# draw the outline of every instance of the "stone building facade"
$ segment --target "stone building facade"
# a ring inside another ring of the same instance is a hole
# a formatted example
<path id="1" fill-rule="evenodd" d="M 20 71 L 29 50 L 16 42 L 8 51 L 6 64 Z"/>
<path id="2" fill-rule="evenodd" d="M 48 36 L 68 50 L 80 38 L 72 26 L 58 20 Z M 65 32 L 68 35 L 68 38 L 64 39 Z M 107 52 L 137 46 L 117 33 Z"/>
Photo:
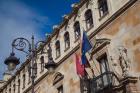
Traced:
<path id="1" fill-rule="evenodd" d="M 47 43 L 42 47 L 46 52 L 48 47 L 48 43 L 51 43 L 52 53 L 53 58 L 57 65 L 54 72 L 50 74 L 44 67 L 44 63 L 47 63 L 48 58 L 47 53 L 37 56 L 37 71 L 35 81 L 35 93 L 140 93 L 140 63 L 139 65 L 140 59 L 140 1 L 138 0 L 81 0 L 80 2 L 72 5 L 73 11 L 68 15 L 64 15 L 62 23 L 53 27 L 54 30 L 53 33 L 49 39 L 47 39 Z M 9 80 L 5 82 L 2 85 L 0 89 L 0 93 L 31 93 L 31 81 L 30 74 L 28 68 L 30 64 L 30 59 L 27 59 Z M 85 68 L 87 75 L 82 78 L 77 75 L 76 70 L 76 63 L 75 54 L 80 54 L 80 36 L 82 30 L 86 32 L 93 47 L 86 55 L 87 59 L 89 63 L 89 66 Z"/>

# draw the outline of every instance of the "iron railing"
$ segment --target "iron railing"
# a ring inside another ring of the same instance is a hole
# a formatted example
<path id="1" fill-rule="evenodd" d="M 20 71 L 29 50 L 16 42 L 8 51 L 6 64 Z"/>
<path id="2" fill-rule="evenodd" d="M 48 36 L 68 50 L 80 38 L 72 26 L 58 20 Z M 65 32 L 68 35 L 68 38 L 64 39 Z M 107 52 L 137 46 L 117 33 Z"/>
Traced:
<path id="1" fill-rule="evenodd" d="M 92 79 L 91 80 L 91 85 L 90 83 L 91 87 L 90 85 L 91 88 L 90 89 L 91 93 L 105 93 L 102 91 L 108 90 L 106 91 L 111 91 L 112 89 L 115 85 L 116 79 L 118 82 L 118 79 L 116 75 L 112 72 L 105 72 L 99 75 L 100 76 L 95 77 Z"/>

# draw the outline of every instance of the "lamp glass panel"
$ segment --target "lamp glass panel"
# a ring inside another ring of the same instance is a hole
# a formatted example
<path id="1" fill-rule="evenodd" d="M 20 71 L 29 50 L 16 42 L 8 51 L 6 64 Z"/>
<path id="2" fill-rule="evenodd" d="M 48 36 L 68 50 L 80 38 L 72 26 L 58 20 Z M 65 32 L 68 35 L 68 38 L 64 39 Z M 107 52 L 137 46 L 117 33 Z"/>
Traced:
<path id="1" fill-rule="evenodd" d="M 8 70 L 11 71 L 15 69 L 16 68 L 16 64 L 15 64 L 12 62 L 11 61 L 8 65 Z"/>

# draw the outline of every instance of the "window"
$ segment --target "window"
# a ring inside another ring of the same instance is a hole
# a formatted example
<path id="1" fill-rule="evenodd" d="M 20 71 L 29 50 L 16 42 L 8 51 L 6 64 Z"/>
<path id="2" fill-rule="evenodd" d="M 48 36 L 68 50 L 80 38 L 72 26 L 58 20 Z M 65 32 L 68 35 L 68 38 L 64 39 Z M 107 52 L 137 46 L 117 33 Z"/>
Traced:
<path id="1" fill-rule="evenodd" d="M 101 17 L 107 14 L 108 13 L 108 9 L 107 0 L 98 0 L 99 11 L 100 17 Z"/>
<path id="2" fill-rule="evenodd" d="M 75 22 L 74 27 L 75 39 L 77 40 L 80 36 L 80 24 L 77 20 L 77 22 Z"/>
<path id="3" fill-rule="evenodd" d="M 86 11 L 85 14 L 85 20 L 87 29 L 89 29 L 93 26 L 93 22 L 92 11 L 90 9 Z"/>
<path id="4" fill-rule="evenodd" d="M 9 90 L 9 93 L 11 93 L 11 87 Z"/>
<path id="5" fill-rule="evenodd" d="M 7 91 L 7 87 L 6 86 L 5 91 L 4 93 L 7 93 L 8 89 Z"/>
<path id="6" fill-rule="evenodd" d="M 37 75 L 37 64 L 36 61 L 33 65 L 34 70 L 33 68 L 33 74 L 36 79 Z"/>
<path id="7" fill-rule="evenodd" d="M 25 78 L 25 74 L 23 74 L 23 90 L 25 87 L 25 83 L 26 79 Z"/>
<path id="8" fill-rule="evenodd" d="M 60 41 L 58 39 L 55 44 L 56 50 L 56 57 L 59 57 L 60 55 Z"/>
<path id="9" fill-rule="evenodd" d="M 41 64 L 41 72 L 45 71 L 44 70 L 44 56 L 41 56 L 40 60 Z"/>
<path id="10" fill-rule="evenodd" d="M 67 31 L 64 35 L 65 46 L 65 50 L 67 50 L 70 46 L 70 40 L 69 33 Z"/>
<path id="11" fill-rule="evenodd" d="M 15 83 L 13 86 L 13 93 L 15 93 Z"/>
<path id="12" fill-rule="evenodd" d="M 58 89 L 57 87 L 58 93 L 63 93 L 63 86 L 60 86 Z"/>
<path id="13" fill-rule="evenodd" d="M 28 83 L 32 82 L 31 81 L 31 64 L 29 62 L 28 67 L 28 81 L 29 79 Z"/>
<path id="14" fill-rule="evenodd" d="M 20 93 L 20 79 L 18 79 L 18 93 Z"/>
<path id="15" fill-rule="evenodd" d="M 101 76 L 100 82 L 101 84 L 99 85 L 105 86 L 109 85 L 111 83 L 110 79 L 111 81 L 110 77 L 111 76 L 106 73 L 109 71 L 109 67 L 107 57 L 107 55 L 105 54 L 99 58 L 98 61 L 100 65 L 100 69 L 102 77 Z"/>
<path id="16" fill-rule="evenodd" d="M 63 93 L 63 81 L 64 75 L 63 75 L 59 72 L 58 71 L 55 75 L 53 83 L 54 87 L 56 88 L 58 92 L 56 93 Z"/>
<path id="17" fill-rule="evenodd" d="M 108 62 L 106 54 L 105 54 L 99 58 L 98 61 L 100 65 L 100 69 L 101 73 L 103 73 L 109 71 L 108 68 Z"/>

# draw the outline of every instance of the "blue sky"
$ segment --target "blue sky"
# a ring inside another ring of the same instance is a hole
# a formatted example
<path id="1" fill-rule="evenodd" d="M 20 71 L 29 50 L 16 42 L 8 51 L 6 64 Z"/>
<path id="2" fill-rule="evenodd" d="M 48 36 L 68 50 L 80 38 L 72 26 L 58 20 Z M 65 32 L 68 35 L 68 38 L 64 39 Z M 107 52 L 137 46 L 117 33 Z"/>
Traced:
<path id="1" fill-rule="evenodd" d="M 62 19 L 62 16 L 71 12 L 71 4 L 77 2 L 79 2 L 79 0 L 0 0 L 0 59 L 1 63 L 0 68 L 0 79 L 2 79 L 3 72 L 6 70 L 6 66 L 4 64 L 4 59 L 9 56 L 9 55 L 11 51 L 11 43 L 14 38 L 19 37 L 24 37 L 28 39 L 30 39 L 31 36 L 34 35 L 36 40 L 44 40 L 45 38 L 45 34 L 47 33 L 51 33 L 52 31 L 52 26 L 57 24 L 61 23 Z M 20 52 L 16 51 L 16 56 L 20 58 L 22 64 L 23 61 L 24 63 L 25 58 L 25 54 Z"/>

